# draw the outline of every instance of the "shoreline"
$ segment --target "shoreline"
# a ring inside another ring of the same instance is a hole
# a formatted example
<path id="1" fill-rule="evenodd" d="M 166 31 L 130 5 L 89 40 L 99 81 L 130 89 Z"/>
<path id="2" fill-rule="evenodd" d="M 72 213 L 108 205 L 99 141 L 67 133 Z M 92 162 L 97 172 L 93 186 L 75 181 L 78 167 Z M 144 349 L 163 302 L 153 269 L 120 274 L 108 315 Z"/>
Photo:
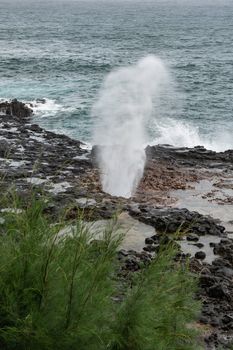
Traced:
<path id="1" fill-rule="evenodd" d="M 79 141 L 86 145 L 86 149 L 91 151 L 91 149 L 96 145 L 91 143 L 89 136 L 87 141 L 81 137 L 72 136 L 68 133 L 64 132 L 64 129 L 59 130 L 43 126 L 43 122 L 40 124 L 40 117 L 42 122 L 45 116 L 54 117 L 53 112 L 56 112 L 61 114 L 66 112 L 70 110 L 74 112 L 74 107 L 66 107 L 61 104 L 54 99 L 43 97 L 44 98 L 33 99 L 35 100 L 19 99 L 23 104 L 32 111 L 32 123 L 37 125 L 46 130 L 59 135 L 64 135 L 74 140 Z M 212 151 L 218 153 L 222 153 L 233 150 L 233 144 L 229 147 L 228 143 L 223 146 L 221 142 L 218 147 L 214 147 L 214 142 L 202 135 L 200 138 L 200 142 L 195 144 L 189 145 L 183 143 L 179 144 L 168 143 L 164 142 L 160 143 L 155 140 L 151 140 L 144 144 L 144 148 L 156 146 L 166 146 L 179 149 L 188 148 L 197 148 L 201 147 L 207 149 L 205 150 Z M 15 99 L 11 98 L 0 98 L 0 105 L 7 103 L 10 104 Z M 176 136 L 179 138 L 181 135 Z M 189 126 L 192 127 L 191 123 Z M 48 107 L 45 106 L 48 104 Z"/>

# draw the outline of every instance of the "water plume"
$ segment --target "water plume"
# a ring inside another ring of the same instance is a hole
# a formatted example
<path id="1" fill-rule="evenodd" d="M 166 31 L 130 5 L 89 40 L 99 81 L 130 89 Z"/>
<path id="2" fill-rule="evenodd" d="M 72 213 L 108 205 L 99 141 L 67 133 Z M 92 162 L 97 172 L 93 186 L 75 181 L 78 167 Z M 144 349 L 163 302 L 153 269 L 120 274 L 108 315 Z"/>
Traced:
<path id="1" fill-rule="evenodd" d="M 162 60 L 154 56 L 147 56 L 134 65 L 118 69 L 111 72 L 106 78 L 100 91 L 98 99 L 93 108 L 92 115 L 96 118 L 94 138 L 94 143 L 100 145 L 98 155 L 98 160 L 100 171 L 103 190 L 111 195 L 120 196 L 128 198 L 133 195 L 143 174 L 146 158 L 144 147 L 148 141 L 147 129 L 146 126 L 152 114 L 154 106 L 156 106 L 155 100 L 159 100 L 163 87 L 168 84 L 169 79 L 167 70 Z"/>

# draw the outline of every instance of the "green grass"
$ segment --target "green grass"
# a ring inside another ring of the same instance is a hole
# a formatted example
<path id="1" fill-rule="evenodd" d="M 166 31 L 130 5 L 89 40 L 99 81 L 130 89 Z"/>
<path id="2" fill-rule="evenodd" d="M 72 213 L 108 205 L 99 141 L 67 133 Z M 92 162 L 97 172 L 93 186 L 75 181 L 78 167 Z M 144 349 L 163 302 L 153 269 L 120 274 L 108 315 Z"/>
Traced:
<path id="1" fill-rule="evenodd" d="M 117 229 L 116 221 L 112 220 L 102 234 L 102 239 L 90 243 L 93 238 L 83 221 L 81 212 L 70 235 L 63 236 L 58 233 L 65 225 L 63 218 L 55 226 L 44 213 L 45 201 L 33 199 L 24 206 L 22 213 L 4 213 L 0 214 L 6 220 L 0 227 L 0 349 L 35 350 L 60 350 L 108 350 L 175 350 L 192 349 L 196 350 L 201 348 L 197 343 L 197 336 L 187 325 L 195 320 L 199 305 L 193 298 L 196 288 L 196 280 L 188 273 L 188 267 L 174 262 L 175 248 L 171 245 L 164 247 L 153 262 L 134 276 L 133 285 L 129 283 L 123 302 L 115 301 L 120 289 L 121 280 L 117 276 L 119 265 L 116 254 L 123 235 Z M 23 208 L 17 197 L 14 197 L 3 206 Z"/>

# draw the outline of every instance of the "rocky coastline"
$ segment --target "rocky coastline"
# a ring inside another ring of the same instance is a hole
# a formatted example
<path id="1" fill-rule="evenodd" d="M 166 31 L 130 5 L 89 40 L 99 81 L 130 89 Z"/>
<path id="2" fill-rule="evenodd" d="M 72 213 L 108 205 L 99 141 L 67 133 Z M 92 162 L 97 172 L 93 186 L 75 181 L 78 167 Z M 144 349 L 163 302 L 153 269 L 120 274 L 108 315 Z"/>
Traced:
<path id="1" fill-rule="evenodd" d="M 33 109 L 14 99 L 13 101 L 0 103 L 0 183 L 1 193 L 14 188 L 25 201 L 33 188 L 38 196 L 43 195 L 49 198 L 46 210 L 55 220 L 64 208 L 69 208 L 66 215 L 68 220 L 76 217 L 80 209 L 84 209 L 86 220 L 97 221 L 109 219 L 119 210 L 137 221 L 153 228 L 154 234 L 146 237 L 140 251 L 132 249 L 122 249 L 119 253 L 119 258 L 123 263 L 123 269 L 132 272 L 140 269 L 140 261 L 149 261 L 161 245 L 173 241 L 180 246 L 177 259 L 185 259 L 190 255 L 190 270 L 199 277 L 198 297 L 202 302 L 202 311 L 199 321 L 195 326 L 204 334 L 206 349 L 213 350 L 220 346 L 226 349 L 233 345 L 233 150 L 218 153 L 199 146 L 194 148 L 176 148 L 169 145 L 148 146 L 146 150 L 147 162 L 143 178 L 135 195 L 129 199 L 112 197 L 101 190 L 96 160 L 95 149 L 90 150 L 82 142 L 45 130 L 33 123 Z M 177 238 L 174 232 L 181 232 L 181 238 Z M 213 258 L 208 261 L 208 254 Z"/>

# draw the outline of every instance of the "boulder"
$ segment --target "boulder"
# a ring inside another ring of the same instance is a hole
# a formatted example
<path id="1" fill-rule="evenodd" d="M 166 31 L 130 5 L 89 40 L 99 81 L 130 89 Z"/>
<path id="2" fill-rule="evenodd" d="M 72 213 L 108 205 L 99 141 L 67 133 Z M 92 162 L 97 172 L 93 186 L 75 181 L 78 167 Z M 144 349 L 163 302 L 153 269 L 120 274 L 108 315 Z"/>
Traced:
<path id="1" fill-rule="evenodd" d="M 33 112 L 34 111 L 30 108 L 24 103 L 20 102 L 16 99 L 13 99 L 13 100 L 9 102 L 8 101 L 2 102 L 0 102 L 0 114 L 3 114 L 12 116 L 20 118 L 25 119 L 29 118 L 32 114 Z"/>

